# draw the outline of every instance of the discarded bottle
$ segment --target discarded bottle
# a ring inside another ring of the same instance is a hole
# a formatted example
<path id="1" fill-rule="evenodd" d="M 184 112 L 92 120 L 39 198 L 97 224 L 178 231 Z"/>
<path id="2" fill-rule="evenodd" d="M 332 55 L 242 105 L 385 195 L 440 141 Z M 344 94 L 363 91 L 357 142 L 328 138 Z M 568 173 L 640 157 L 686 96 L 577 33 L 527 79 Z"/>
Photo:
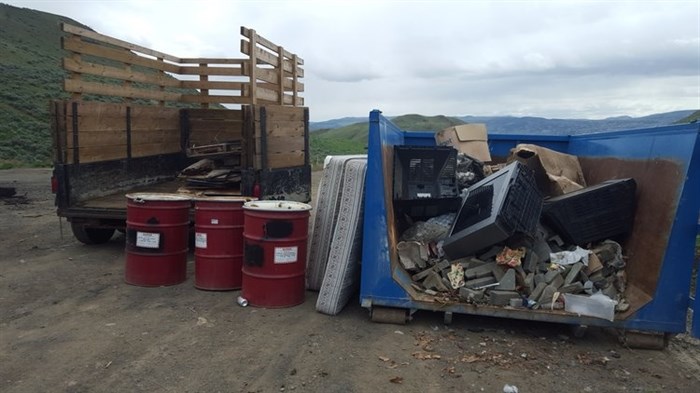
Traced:
<path id="1" fill-rule="evenodd" d="M 237 299 L 237 304 L 242 307 L 246 307 L 248 306 L 248 302 L 247 299 L 243 298 L 242 296 L 238 296 Z"/>

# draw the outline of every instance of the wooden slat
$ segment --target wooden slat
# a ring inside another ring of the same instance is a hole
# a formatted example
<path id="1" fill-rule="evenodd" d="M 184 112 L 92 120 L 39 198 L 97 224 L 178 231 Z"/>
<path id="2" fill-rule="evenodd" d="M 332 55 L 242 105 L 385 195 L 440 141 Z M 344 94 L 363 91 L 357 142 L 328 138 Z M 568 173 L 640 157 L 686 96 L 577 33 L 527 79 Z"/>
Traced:
<path id="1" fill-rule="evenodd" d="M 273 51 L 277 51 L 277 45 L 273 43 L 269 40 L 261 36 L 251 29 L 241 26 L 241 34 L 251 40 L 253 34 L 255 34 L 258 43 L 263 46 Z M 283 55 L 288 58 L 293 58 L 294 54 L 284 49 Z M 298 64 L 303 65 L 304 63 L 302 58 L 298 58 Z"/>
<path id="2" fill-rule="evenodd" d="M 127 154 L 126 155 L 127 149 L 126 144 L 121 145 L 84 147 L 79 148 L 78 152 L 81 164 L 84 163 L 118 159 L 126 158 Z M 68 162 L 73 162 L 73 154 L 75 149 L 68 149 L 67 152 Z"/>
<path id="3" fill-rule="evenodd" d="M 293 136 L 284 136 L 280 137 L 268 136 L 266 140 L 267 150 L 267 154 L 287 153 L 300 151 L 304 151 L 305 147 L 305 142 L 303 137 Z M 262 143 L 260 137 L 255 137 L 255 152 L 262 152 Z"/>
<path id="4" fill-rule="evenodd" d="M 236 82 L 214 81 L 181 81 L 181 88 L 202 89 L 231 90 L 243 90 L 243 86 L 247 84 L 247 82 Z"/>
<path id="5" fill-rule="evenodd" d="M 167 130 L 163 130 L 150 130 L 146 132 L 142 130 L 139 132 L 132 132 L 131 142 L 132 140 L 132 151 L 135 146 L 145 144 L 160 143 L 166 146 L 175 145 L 180 146 L 180 129 L 173 129 Z"/>
<path id="6" fill-rule="evenodd" d="M 242 126 L 242 121 L 236 120 L 208 119 L 190 119 L 189 124 L 189 128 L 192 130 L 240 130 Z"/>
<path id="7" fill-rule="evenodd" d="M 241 140 L 242 136 L 240 131 L 228 130 L 202 130 L 190 133 L 189 144 L 190 146 L 194 145 L 197 146 Z"/>
<path id="8" fill-rule="evenodd" d="M 99 131 L 87 131 L 79 130 L 79 147 L 81 148 L 103 146 L 122 145 L 126 145 L 126 130 L 123 124 L 121 130 Z M 67 139 L 67 148 L 74 148 L 72 138 Z"/>
<path id="9" fill-rule="evenodd" d="M 267 168 L 283 168 L 288 167 L 299 166 L 304 165 L 305 161 L 305 155 L 303 151 L 299 151 L 297 152 L 270 154 L 267 155 Z M 262 163 L 260 155 L 256 155 L 255 160 L 258 169 L 262 168 L 261 163 Z"/>
<path id="10" fill-rule="evenodd" d="M 147 117 L 153 119 L 155 118 L 160 119 L 171 119 L 177 122 L 179 118 L 179 108 L 169 108 L 152 106 L 138 105 L 132 105 L 131 110 L 132 122 L 137 121 L 141 117 Z"/>
<path id="11" fill-rule="evenodd" d="M 204 119 L 209 120 L 218 120 L 220 119 L 236 121 L 243 121 L 243 111 L 240 109 L 204 109 L 194 108 L 192 109 L 186 109 L 188 116 L 191 121 L 195 119 L 200 120 Z"/>
<path id="12" fill-rule="evenodd" d="M 278 101 L 274 101 L 259 99 L 257 103 L 261 105 L 279 105 Z M 285 95 L 284 104 L 285 105 L 291 106 L 294 99 L 290 96 L 289 95 Z M 302 97 L 297 97 L 296 103 L 295 107 L 303 107 L 304 103 L 304 98 Z"/>
<path id="13" fill-rule="evenodd" d="M 279 86 L 275 83 L 266 81 L 262 82 L 258 81 L 257 86 L 265 88 L 272 90 L 278 90 Z M 285 89 L 286 92 L 293 92 L 293 81 L 287 77 L 284 81 Z M 303 92 L 305 87 L 303 82 L 298 82 L 297 91 L 299 92 Z M 262 77 L 258 79 L 263 80 Z"/>
<path id="14" fill-rule="evenodd" d="M 87 55 L 91 55 L 121 62 L 134 65 L 138 65 L 154 69 L 160 70 L 177 74 L 181 67 L 168 63 L 148 58 L 118 49 L 114 49 L 90 43 L 83 42 L 77 37 L 62 37 L 62 48 L 66 50 Z"/>
<path id="15" fill-rule="evenodd" d="M 240 67 L 232 68 L 234 67 L 217 67 L 195 66 L 187 66 L 185 67 L 179 67 L 179 71 L 177 73 L 181 75 L 207 75 L 230 76 L 243 76 L 243 69 Z"/>
<path id="16" fill-rule="evenodd" d="M 249 97 L 236 96 L 214 95 L 203 96 L 197 95 L 182 95 L 180 101 L 188 103 L 209 103 L 232 104 L 251 104 Z"/>
<path id="17" fill-rule="evenodd" d="M 183 58 L 178 60 L 180 64 L 219 64 L 240 65 L 244 64 L 248 59 L 226 58 Z"/>
<path id="18" fill-rule="evenodd" d="M 304 108 L 298 107 L 286 107 L 275 105 L 265 106 L 266 119 L 269 124 L 276 121 L 297 121 L 303 123 L 304 121 Z M 257 111 L 256 121 L 260 121 L 260 111 Z"/>
<path id="19" fill-rule="evenodd" d="M 72 92 L 122 97 L 172 101 L 178 101 L 182 95 L 176 93 L 165 92 L 157 91 L 152 91 L 135 88 L 91 82 L 78 81 L 67 78 L 64 82 L 64 90 L 68 92 Z"/>
<path id="20" fill-rule="evenodd" d="M 91 63 L 67 57 L 63 59 L 63 68 L 68 71 L 79 73 L 106 77 L 128 81 L 173 87 L 179 87 L 181 83 L 179 80 L 162 74 L 151 74 L 132 71 L 127 71 L 123 69 Z"/>
<path id="21" fill-rule="evenodd" d="M 278 87 L 278 71 L 274 69 L 258 68 L 256 71 L 256 78 L 263 81 Z M 291 89 L 291 83 L 285 82 L 285 87 Z M 248 72 L 248 69 L 244 70 Z"/>
<path id="22" fill-rule="evenodd" d="M 174 62 L 180 62 L 181 60 L 177 57 L 160 52 L 134 44 L 101 34 L 75 26 L 66 23 L 62 23 L 62 28 L 64 32 L 74 34 L 112 45 L 118 46 L 127 49 L 132 50 L 155 57 L 159 57 Z"/>
<path id="23" fill-rule="evenodd" d="M 303 138 L 305 132 L 305 128 L 304 124 L 299 122 L 293 121 L 287 122 L 270 122 L 266 124 L 266 130 L 268 136 L 277 137 L 299 137 Z M 256 137 L 260 136 L 260 130 L 259 123 L 255 123 L 255 133 Z"/>
<path id="24" fill-rule="evenodd" d="M 176 143 L 167 144 L 159 143 L 152 143 L 146 144 L 132 145 L 132 157 L 140 157 L 163 154 L 169 153 L 173 153 L 181 151 L 179 141 Z"/>
<path id="25" fill-rule="evenodd" d="M 255 47 L 255 53 L 256 59 L 261 62 L 273 66 L 278 66 L 277 56 L 260 48 Z M 241 52 L 247 55 L 252 57 L 250 47 L 250 42 L 245 40 L 241 40 Z M 285 58 L 283 68 L 285 72 L 292 74 L 294 70 L 293 69 L 291 60 Z M 298 77 L 304 77 L 303 69 L 299 67 Z"/>

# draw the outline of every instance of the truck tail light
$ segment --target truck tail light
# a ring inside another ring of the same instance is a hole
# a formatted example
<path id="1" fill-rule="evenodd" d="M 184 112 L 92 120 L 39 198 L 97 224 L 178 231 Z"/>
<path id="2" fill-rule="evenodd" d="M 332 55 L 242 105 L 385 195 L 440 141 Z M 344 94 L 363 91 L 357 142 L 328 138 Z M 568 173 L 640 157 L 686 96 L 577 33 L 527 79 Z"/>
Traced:
<path id="1" fill-rule="evenodd" d="M 57 176 L 52 176 L 51 179 L 51 190 L 53 194 L 57 193 L 59 185 L 58 180 L 56 177 Z"/>

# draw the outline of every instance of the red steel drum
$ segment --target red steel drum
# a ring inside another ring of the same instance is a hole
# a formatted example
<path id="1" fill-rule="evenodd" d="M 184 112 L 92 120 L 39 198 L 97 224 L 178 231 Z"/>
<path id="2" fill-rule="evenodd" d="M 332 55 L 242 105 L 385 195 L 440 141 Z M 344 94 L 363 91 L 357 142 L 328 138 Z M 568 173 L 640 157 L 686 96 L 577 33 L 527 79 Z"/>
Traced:
<path id="1" fill-rule="evenodd" d="M 149 287 L 174 285 L 185 281 L 188 246 L 189 212 L 191 205 L 191 197 L 177 194 L 151 193 L 135 193 L 126 195 L 127 201 L 125 282 L 129 284 Z"/>
<path id="2" fill-rule="evenodd" d="M 243 242 L 243 204 L 253 200 L 253 198 L 228 196 L 195 198 L 195 288 L 207 290 L 231 290 L 241 288 L 242 276 Z"/>
<path id="3" fill-rule="evenodd" d="M 303 303 L 305 299 L 305 274 L 307 251 L 308 225 L 311 206 L 303 203 L 287 201 L 256 201 L 244 203 L 244 253 L 242 273 L 242 296 L 253 306 L 272 308 L 290 307 Z"/>

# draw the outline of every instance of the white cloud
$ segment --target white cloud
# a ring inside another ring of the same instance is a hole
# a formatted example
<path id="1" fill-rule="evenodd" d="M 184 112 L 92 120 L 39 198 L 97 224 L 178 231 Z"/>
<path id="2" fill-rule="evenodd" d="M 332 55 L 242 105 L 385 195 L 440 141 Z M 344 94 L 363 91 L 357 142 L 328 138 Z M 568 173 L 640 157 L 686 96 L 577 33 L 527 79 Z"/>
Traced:
<path id="1" fill-rule="evenodd" d="M 157 1 L 153 0 L 77 1 L 9 1 L 10 4 L 61 14 L 85 23 L 100 32 L 181 57 L 239 57 L 240 25 L 244 25 L 306 59 L 306 102 L 314 121 L 346 116 L 363 116 L 376 107 L 391 115 L 406 113 L 491 115 L 506 114 L 572 118 L 635 115 L 700 107 L 700 4 L 696 1 L 602 1 L 598 2 L 432 1 Z"/>

